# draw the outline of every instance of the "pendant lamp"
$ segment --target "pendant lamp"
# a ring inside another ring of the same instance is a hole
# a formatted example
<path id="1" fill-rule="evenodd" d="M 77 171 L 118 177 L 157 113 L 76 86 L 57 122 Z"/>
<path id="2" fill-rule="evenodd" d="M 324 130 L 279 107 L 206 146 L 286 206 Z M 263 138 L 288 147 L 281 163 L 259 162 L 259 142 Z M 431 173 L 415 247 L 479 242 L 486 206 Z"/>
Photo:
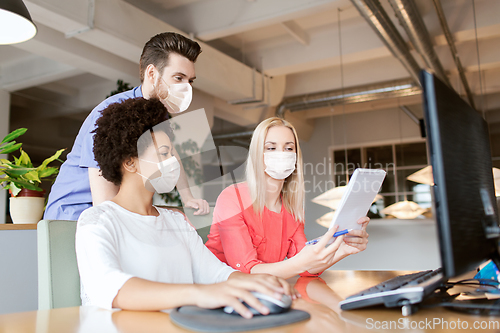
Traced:
<path id="1" fill-rule="evenodd" d="M 391 205 L 383 209 L 382 213 L 387 215 L 391 215 L 399 219 L 413 219 L 422 214 L 428 211 L 424 208 L 423 208 L 416 203 L 412 201 L 404 200 Z"/>
<path id="2" fill-rule="evenodd" d="M 408 176 L 406 179 L 415 182 L 430 185 L 434 185 L 432 170 L 432 166 L 429 165 Z M 495 192 L 495 196 L 498 197 L 500 196 L 500 169 L 493 167 L 492 169 L 494 181 Z"/>
<path id="3" fill-rule="evenodd" d="M 333 188 L 314 198 L 311 201 L 317 204 L 325 206 L 330 208 L 336 210 L 346 189 L 346 186 L 340 186 Z M 383 198 L 381 195 L 377 194 L 373 201 L 373 203 Z"/>
<path id="4" fill-rule="evenodd" d="M 500 169 L 493 167 L 493 172 L 495 191 L 495 195 L 496 197 L 500 197 Z"/>
<path id="5" fill-rule="evenodd" d="M 425 167 L 406 177 L 406 179 L 417 183 L 420 183 L 428 185 L 434 185 L 433 175 L 432 170 L 432 166 L 430 165 Z"/>
<path id="6" fill-rule="evenodd" d="M 21 0 L 0 0 L 0 43 L 1 45 L 18 43 L 26 41 L 36 36 L 37 30 L 25 5 Z"/>

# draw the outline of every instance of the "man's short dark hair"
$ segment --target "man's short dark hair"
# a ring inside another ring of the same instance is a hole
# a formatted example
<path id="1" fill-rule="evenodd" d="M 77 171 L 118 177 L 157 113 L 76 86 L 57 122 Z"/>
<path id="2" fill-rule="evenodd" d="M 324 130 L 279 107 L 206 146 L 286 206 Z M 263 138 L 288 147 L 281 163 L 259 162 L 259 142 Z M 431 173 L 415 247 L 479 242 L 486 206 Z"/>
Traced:
<path id="1" fill-rule="evenodd" d="M 142 134 L 153 129 L 154 126 L 170 118 L 168 112 L 164 105 L 158 99 L 146 99 L 139 97 L 140 98 L 127 99 L 120 102 L 111 104 L 103 110 L 101 115 L 96 122 L 96 127 L 92 132 L 94 135 L 93 153 L 103 177 L 117 186 L 121 184 L 122 180 L 122 163 L 129 158 L 138 157 L 138 141 Z"/>
<path id="2" fill-rule="evenodd" d="M 161 33 L 154 36 L 145 44 L 140 60 L 140 76 L 141 82 L 143 82 L 146 69 L 148 65 L 153 64 L 162 75 L 164 69 L 168 64 L 169 57 L 170 53 L 176 53 L 188 59 L 194 63 L 201 52 L 201 46 L 196 42 L 179 34 L 171 32 L 167 32 L 165 33 Z"/>

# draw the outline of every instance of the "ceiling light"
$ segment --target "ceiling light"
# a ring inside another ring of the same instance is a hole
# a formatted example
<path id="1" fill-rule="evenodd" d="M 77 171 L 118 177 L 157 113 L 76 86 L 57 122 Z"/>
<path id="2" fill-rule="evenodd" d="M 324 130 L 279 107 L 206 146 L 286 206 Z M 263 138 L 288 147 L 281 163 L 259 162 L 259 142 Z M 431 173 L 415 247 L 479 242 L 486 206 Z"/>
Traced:
<path id="1" fill-rule="evenodd" d="M 407 177 L 406 179 L 414 182 L 419 183 L 430 185 L 434 185 L 433 175 L 432 170 L 432 166 L 430 165 L 428 166 L 423 168 L 412 174 L 408 176 Z"/>
<path id="2" fill-rule="evenodd" d="M 430 185 L 434 185 L 432 170 L 432 166 L 429 165 L 408 176 L 406 179 L 414 182 L 419 183 Z M 500 196 L 500 169 L 493 167 L 492 169 L 493 173 L 495 193 L 495 196 L 498 197 Z"/>
<path id="3" fill-rule="evenodd" d="M 25 5 L 21 0 L 2 0 L 0 3 L 0 44 L 13 44 L 26 41 L 36 36 L 37 30 Z"/>
<path id="4" fill-rule="evenodd" d="M 423 208 L 416 203 L 412 201 L 404 200 L 391 205 L 383 209 L 382 213 L 387 215 L 391 215 L 399 219 L 413 219 L 422 214 L 428 211 L 424 208 Z"/>
<path id="5" fill-rule="evenodd" d="M 346 189 L 346 186 L 339 186 L 334 188 L 333 188 L 314 198 L 311 201 L 317 204 L 325 206 L 330 208 L 336 210 Z M 373 203 L 383 198 L 381 195 L 377 194 L 373 201 Z"/>
<path id="6" fill-rule="evenodd" d="M 500 197 L 500 169 L 493 167 L 493 173 L 494 181 L 495 193 L 496 197 Z"/>

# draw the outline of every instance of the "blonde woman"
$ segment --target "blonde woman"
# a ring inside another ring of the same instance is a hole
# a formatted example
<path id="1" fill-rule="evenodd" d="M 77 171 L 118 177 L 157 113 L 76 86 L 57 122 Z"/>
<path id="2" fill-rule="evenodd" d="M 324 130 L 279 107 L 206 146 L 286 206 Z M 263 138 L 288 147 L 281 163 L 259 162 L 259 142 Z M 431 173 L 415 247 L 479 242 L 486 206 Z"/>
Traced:
<path id="1" fill-rule="evenodd" d="M 265 120 L 258 125 L 253 134 L 250 146 L 246 169 L 246 182 L 231 185 L 222 192 L 218 198 L 215 206 L 213 222 L 206 246 L 222 261 L 236 269 L 248 273 L 266 273 L 285 278 L 299 274 L 303 276 L 318 275 L 331 266 L 348 255 L 363 251 L 366 247 L 368 240 L 366 228 L 370 218 L 364 217 L 357 222 L 362 225 L 362 230 L 353 230 L 346 235 L 338 237 L 330 246 L 326 246 L 337 229 L 333 228 L 325 234 L 317 244 L 305 246 L 306 238 L 304 232 L 304 183 L 302 165 L 302 157 L 297 134 L 293 126 L 281 118 L 274 117 Z"/>

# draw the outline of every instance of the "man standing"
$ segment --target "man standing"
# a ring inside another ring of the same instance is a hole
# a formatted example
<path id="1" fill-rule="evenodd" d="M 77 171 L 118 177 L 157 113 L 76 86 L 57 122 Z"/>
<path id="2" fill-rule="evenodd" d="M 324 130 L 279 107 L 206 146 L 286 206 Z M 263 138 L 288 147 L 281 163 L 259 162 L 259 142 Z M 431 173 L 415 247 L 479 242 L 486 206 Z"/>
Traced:
<path id="1" fill-rule="evenodd" d="M 127 99 L 139 97 L 160 99 L 170 113 L 182 112 L 190 105 L 192 93 L 191 85 L 195 78 L 195 71 L 194 64 L 201 51 L 200 44 L 176 33 L 160 33 L 153 37 L 145 44 L 140 60 L 140 73 L 141 85 L 125 92 L 109 97 L 94 108 L 84 122 L 77 136 L 72 149 L 62 166 L 55 182 L 52 187 L 43 219 L 60 220 L 77 220 L 82 211 L 92 206 L 113 198 L 118 192 L 118 187 L 102 177 L 93 153 L 93 132 L 97 118 L 108 105 Z M 197 209 L 195 215 L 206 214 L 210 211 L 206 200 L 193 198 L 187 182 L 187 177 L 181 167 L 181 174 L 177 187 L 185 207 Z"/>

